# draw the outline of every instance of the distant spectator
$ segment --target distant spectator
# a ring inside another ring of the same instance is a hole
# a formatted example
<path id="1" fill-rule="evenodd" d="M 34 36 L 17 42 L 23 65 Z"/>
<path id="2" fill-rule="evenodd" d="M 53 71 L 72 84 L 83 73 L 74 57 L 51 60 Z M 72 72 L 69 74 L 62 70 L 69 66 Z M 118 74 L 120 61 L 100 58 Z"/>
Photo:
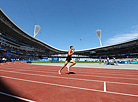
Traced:
<path id="1" fill-rule="evenodd" d="M 106 65 L 109 65 L 110 64 L 109 60 L 110 61 L 109 57 L 107 57 L 107 61 Z"/>
<path id="2" fill-rule="evenodd" d="M 100 56 L 99 59 L 99 64 L 101 64 L 102 60 Z"/>
<path id="3" fill-rule="evenodd" d="M 3 64 L 4 63 L 6 63 L 6 59 L 7 60 L 4 56 L 2 59 Z"/>
<path id="4" fill-rule="evenodd" d="M 17 62 L 19 62 L 19 59 L 16 59 Z"/>
<path id="5" fill-rule="evenodd" d="M 104 65 L 106 65 L 107 61 L 106 57 L 104 60 Z"/>
<path id="6" fill-rule="evenodd" d="M 113 58 L 113 62 L 117 67 L 118 64 L 114 56 Z"/>

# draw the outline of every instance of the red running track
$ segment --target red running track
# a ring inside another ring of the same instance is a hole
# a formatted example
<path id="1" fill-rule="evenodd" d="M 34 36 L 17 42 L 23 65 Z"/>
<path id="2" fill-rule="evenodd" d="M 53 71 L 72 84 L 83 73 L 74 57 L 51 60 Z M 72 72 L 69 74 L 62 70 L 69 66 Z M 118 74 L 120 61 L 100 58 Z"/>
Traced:
<path id="1" fill-rule="evenodd" d="M 79 68 L 73 67 L 72 70 L 76 73 L 74 74 L 66 74 L 68 73 L 66 68 L 62 71 L 63 75 L 58 75 L 57 71 L 58 71 L 60 67 L 56 66 L 48 66 L 34 65 L 30 65 L 22 63 L 6 63 L 1 65 L 0 66 L 0 81 L 1 85 L 0 90 L 0 100 L 4 99 L 15 100 L 11 102 L 15 102 L 48 102 L 137 102 L 138 100 L 138 72 L 137 70 L 115 69 L 110 69 L 88 68 Z M 103 85 L 105 81 L 106 85 Z M 7 101 L 2 101 L 5 102 Z"/>

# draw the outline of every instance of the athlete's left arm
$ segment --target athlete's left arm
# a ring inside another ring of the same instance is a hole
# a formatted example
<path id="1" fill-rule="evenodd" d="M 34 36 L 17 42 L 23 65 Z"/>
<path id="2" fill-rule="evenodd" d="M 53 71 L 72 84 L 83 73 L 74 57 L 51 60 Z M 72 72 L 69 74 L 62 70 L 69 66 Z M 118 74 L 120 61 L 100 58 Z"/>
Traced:
<path id="1" fill-rule="evenodd" d="M 70 49 L 68 52 L 69 57 L 71 55 L 73 54 L 70 53 Z"/>

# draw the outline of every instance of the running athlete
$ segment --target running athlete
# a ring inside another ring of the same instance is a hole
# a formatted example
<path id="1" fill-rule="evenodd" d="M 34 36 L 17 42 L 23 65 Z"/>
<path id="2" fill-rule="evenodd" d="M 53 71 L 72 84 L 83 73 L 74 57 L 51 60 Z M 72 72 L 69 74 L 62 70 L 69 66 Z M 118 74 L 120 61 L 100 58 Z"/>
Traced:
<path id="1" fill-rule="evenodd" d="M 69 62 L 72 63 L 68 68 L 67 66 L 68 72 L 70 68 L 71 67 L 76 64 L 76 62 L 72 60 L 72 56 L 74 52 L 71 50 L 73 50 L 73 46 L 70 46 L 70 50 L 68 51 L 68 55 L 66 59 L 65 63 L 62 67 L 58 72 L 60 75 L 61 73 L 61 71 Z"/>

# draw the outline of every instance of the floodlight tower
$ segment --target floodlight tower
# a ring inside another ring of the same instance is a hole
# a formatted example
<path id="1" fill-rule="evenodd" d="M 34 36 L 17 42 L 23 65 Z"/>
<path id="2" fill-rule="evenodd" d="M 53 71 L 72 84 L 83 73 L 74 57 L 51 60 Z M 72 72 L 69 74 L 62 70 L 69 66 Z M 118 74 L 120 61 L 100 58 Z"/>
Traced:
<path id="1" fill-rule="evenodd" d="M 34 32 L 34 39 L 35 37 L 38 33 L 41 28 L 39 25 L 35 25 Z"/>
<path id="2" fill-rule="evenodd" d="M 97 30 L 96 31 L 97 35 L 100 42 L 100 46 L 102 47 L 101 36 L 101 30 L 99 29 Z"/>

